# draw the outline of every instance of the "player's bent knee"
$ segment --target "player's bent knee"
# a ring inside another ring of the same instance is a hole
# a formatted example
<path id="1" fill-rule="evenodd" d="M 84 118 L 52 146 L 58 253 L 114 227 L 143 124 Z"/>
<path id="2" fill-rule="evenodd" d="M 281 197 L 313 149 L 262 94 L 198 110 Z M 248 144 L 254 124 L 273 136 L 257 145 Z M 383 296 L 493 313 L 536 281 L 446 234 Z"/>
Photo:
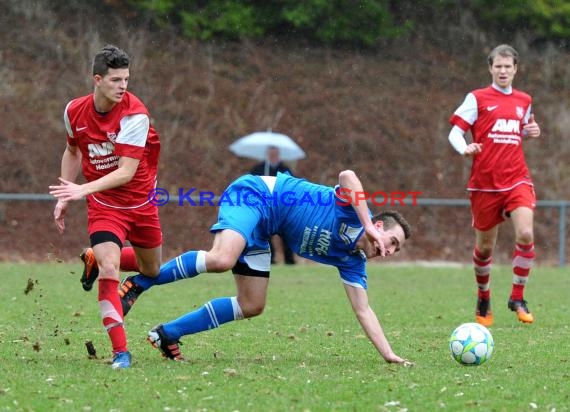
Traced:
<path id="1" fill-rule="evenodd" d="M 264 309 L 265 305 L 260 305 L 256 306 L 252 306 L 245 308 L 242 307 L 242 312 L 244 316 L 244 318 L 249 318 L 261 315 L 264 311 Z"/>
<path id="2" fill-rule="evenodd" d="M 102 279 L 114 279 L 119 280 L 119 268 L 113 264 L 101 264 L 103 265 L 99 265 L 99 277 Z"/>
<path id="3" fill-rule="evenodd" d="M 249 318 L 261 315 L 264 311 L 265 305 L 265 301 L 258 301 L 254 300 L 244 301 L 242 298 L 238 297 L 238 302 L 240 306 L 244 318 Z"/>
<path id="4" fill-rule="evenodd" d="M 141 273 L 146 276 L 149 277 L 153 278 L 157 277 L 160 273 L 160 265 L 156 264 L 157 265 L 143 265 L 139 268 Z"/>
<path id="5" fill-rule="evenodd" d="M 529 244 L 533 242 L 533 234 L 532 230 L 524 230 L 526 231 L 522 231 L 517 234 L 516 239 L 517 243 L 524 244 Z"/>
<path id="6" fill-rule="evenodd" d="M 208 272 L 224 272 L 232 269 L 236 262 L 233 258 L 225 256 L 220 256 L 218 255 L 213 258 L 207 260 L 207 268 Z"/>
<path id="7" fill-rule="evenodd" d="M 478 247 L 478 251 L 482 258 L 487 258 L 491 256 L 493 252 L 493 246 L 491 245 L 482 245 Z"/>

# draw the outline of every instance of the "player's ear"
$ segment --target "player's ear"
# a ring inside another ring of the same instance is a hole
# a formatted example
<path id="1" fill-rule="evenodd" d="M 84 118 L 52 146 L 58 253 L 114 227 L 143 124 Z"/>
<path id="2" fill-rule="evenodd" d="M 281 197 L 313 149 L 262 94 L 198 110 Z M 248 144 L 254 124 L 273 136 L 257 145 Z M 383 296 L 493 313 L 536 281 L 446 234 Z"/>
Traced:
<path id="1" fill-rule="evenodd" d="M 374 223 L 374 224 L 377 229 L 382 230 L 383 230 L 383 221 L 381 220 L 379 220 Z"/>

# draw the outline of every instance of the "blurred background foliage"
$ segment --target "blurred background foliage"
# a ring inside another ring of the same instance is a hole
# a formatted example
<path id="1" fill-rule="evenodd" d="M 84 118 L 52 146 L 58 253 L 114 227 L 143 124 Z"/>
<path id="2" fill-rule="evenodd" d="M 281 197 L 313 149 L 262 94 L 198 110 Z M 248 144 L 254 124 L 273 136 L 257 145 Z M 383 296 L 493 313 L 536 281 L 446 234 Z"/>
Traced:
<path id="1" fill-rule="evenodd" d="M 471 14 L 482 28 L 498 34 L 505 31 L 523 34 L 538 42 L 559 41 L 566 43 L 570 37 L 570 2 L 566 0 L 416 0 L 412 1 L 378 0 L 345 1 L 337 0 L 208 0 L 198 1 L 176 0 L 125 0 L 126 5 L 141 13 L 145 13 L 153 23 L 161 27 L 170 26 L 189 38 L 204 40 L 215 38 L 236 39 L 252 39 L 270 36 L 300 37 L 328 44 L 339 44 L 365 46 L 373 46 L 382 40 L 406 35 L 434 24 L 444 24 L 460 20 L 462 16 Z"/>

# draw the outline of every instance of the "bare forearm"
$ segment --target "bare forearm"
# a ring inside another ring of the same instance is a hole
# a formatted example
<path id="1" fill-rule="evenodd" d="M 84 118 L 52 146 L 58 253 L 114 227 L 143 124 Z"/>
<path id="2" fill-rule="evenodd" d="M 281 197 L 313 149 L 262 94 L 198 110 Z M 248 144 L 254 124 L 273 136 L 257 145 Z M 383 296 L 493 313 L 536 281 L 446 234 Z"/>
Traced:
<path id="1" fill-rule="evenodd" d="M 369 339 L 384 359 L 390 361 L 395 355 L 376 316 L 369 306 L 368 309 L 356 314 L 358 320 Z"/>
<path id="2" fill-rule="evenodd" d="M 376 315 L 369 305 L 368 300 L 367 293 L 365 289 L 355 287 L 345 284 L 345 290 L 350 301 L 354 312 L 358 320 L 367 336 L 386 362 L 393 363 L 402 363 L 407 361 L 394 353 L 385 335 L 378 319 Z"/>
<path id="3" fill-rule="evenodd" d="M 342 189 L 347 189 L 343 191 L 343 196 L 349 196 L 351 200 L 351 204 L 356 212 L 359 219 L 364 228 L 373 226 L 369 213 L 368 205 L 365 199 L 363 198 L 365 193 L 362 184 L 354 172 L 350 170 L 344 170 L 339 175 L 339 184 Z"/>
<path id="4" fill-rule="evenodd" d="M 75 182 L 80 171 L 81 167 L 81 156 L 78 150 L 73 151 L 66 149 L 62 157 L 61 168 L 61 177 L 66 180 L 70 181 Z"/>
<path id="5" fill-rule="evenodd" d="M 87 195 L 118 187 L 123 185 L 127 183 L 132 179 L 132 174 L 128 171 L 120 168 L 98 179 L 82 185 L 85 191 L 85 195 Z"/>
<path id="6" fill-rule="evenodd" d="M 50 193 L 61 201 L 67 202 L 81 199 L 90 194 L 99 192 L 121 186 L 129 182 L 133 177 L 137 169 L 139 161 L 136 159 L 121 157 L 119 161 L 118 169 L 96 180 L 82 184 L 77 184 L 70 180 L 60 177 L 60 184 L 50 186 Z M 71 175 L 73 171 L 73 165 L 68 164 L 64 170 Z"/>

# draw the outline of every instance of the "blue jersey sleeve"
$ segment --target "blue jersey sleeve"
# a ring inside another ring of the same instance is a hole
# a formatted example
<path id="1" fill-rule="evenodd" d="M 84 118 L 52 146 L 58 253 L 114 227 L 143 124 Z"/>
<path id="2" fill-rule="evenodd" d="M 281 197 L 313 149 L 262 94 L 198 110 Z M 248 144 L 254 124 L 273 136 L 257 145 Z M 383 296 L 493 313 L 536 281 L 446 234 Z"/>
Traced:
<path id="1" fill-rule="evenodd" d="M 359 254 L 357 255 L 351 256 L 347 259 L 346 264 L 340 265 L 338 267 L 339 273 L 343 283 L 356 287 L 360 287 L 367 290 L 366 258 Z"/>

